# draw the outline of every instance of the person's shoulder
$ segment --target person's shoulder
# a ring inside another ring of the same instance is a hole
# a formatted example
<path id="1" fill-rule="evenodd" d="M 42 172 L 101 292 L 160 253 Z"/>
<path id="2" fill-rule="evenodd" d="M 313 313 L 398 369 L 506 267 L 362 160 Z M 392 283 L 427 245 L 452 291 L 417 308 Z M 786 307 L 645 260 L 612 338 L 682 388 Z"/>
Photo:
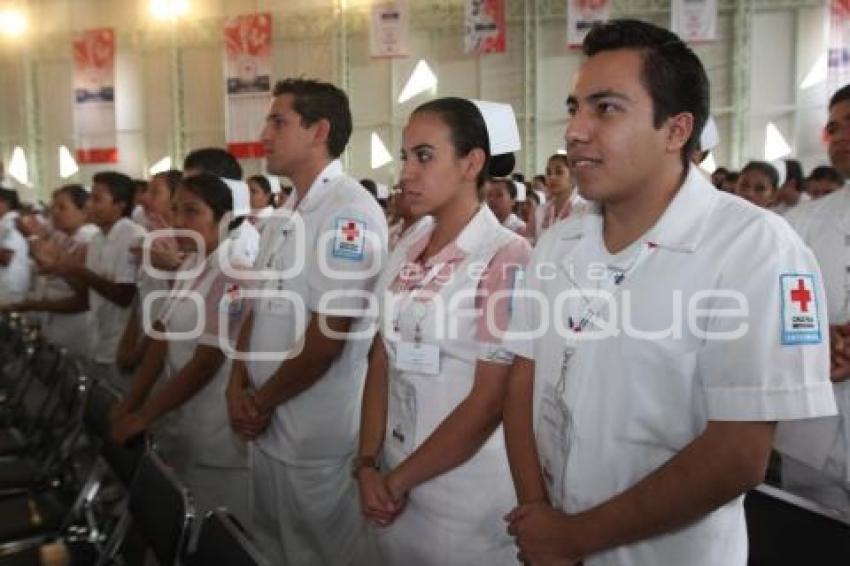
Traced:
<path id="1" fill-rule="evenodd" d="M 347 174 L 343 174 L 333 180 L 329 188 L 332 194 L 327 207 L 328 216 L 336 216 L 353 215 L 364 220 L 371 220 L 373 224 L 382 225 L 386 231 L 386 217 L 383 210 L 373 196 L 355 179 Z"/>
<path id="2" fill-rule="evenodd" d="M 734 254 L 736 250 L 750 261 L 754 263 L 758 261 L 773 256 L 777 253 L 794 249 L 808 249 L 802 239 L 786 218 L 768 210 L 763 209 L 737 196 L 718 192 L 716 205 L 711 212 L 708 221 L 710 225 L 710 237 L 719 243 L 720 248 Z"/>

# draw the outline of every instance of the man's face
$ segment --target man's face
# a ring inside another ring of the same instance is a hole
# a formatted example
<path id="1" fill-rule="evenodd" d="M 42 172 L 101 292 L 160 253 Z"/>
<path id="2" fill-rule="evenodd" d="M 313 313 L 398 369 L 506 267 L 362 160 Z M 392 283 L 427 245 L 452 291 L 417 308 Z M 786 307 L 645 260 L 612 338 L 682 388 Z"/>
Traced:
<path id="1" fill-rule="evenodd" d="M 578 71 L 573 90 L 568 100 L 568 122 L 566 132 L 567 151 L 570 162 L 570 169 L 582 196 L 591 200 L 615 202 L 656 186 L 656 181 L 664 163 L 675 166 L 674 159 L 681 163 L 680 151 L 673 148 L 668 138 L 670 118 L 657 130 L 653 124 L 653 103 L 641 79 L 643 60 L 641 54 L 635 50 L 621 49 L 599 53 L 589 58 Z"/>
<path id="2" fill-rule="evenodd" d="M 829 112 L 829 118 L 825 130 L 829 156 L 832 164 L 845 178 L 850 177 L 850 100 L 845 100 L 832 106 Z"/>
<path id="3" fill-rule="evenodd" d="M 124 203 L 114 201 L 111 193 L 109 189 L 106 185 L 99 183 L 94 183 L 91 192 L 89 213 L 91 222 L 101 228 L 106 228 L 116 222 L 121 218 L 124 206 Z"/>
<path id="4" fill-rule="evenodd" d="M 262 134 L 262 141 L 266 154 L 268 172 L 276 175 L 289 176 L 297 172 L 309 154 L 309 150 L 315 142 L 315 131 L 318 123 L 307 127 L 303 126 L 301 116 L 293 109 L 294 95 L 290 94 L 284 94 L 274 98 L 270 108 Z"/>

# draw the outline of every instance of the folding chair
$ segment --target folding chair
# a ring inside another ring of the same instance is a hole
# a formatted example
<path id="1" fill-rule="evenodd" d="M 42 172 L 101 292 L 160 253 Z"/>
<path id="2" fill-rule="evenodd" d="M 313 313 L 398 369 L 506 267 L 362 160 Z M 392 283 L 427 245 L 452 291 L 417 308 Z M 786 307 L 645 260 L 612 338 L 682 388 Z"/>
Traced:
<path id="1" fill-rule="evenodd" d="M 31 471 L 36 464 L 26 459 L 8 459 L 0 463 L 1 478 L 10 483 L 17 479 L 20 484 L 16 486 L 4 485 L 8 490 L 0 500 L 0 553 L 35 545 L 58 537 L 70 511 L 73 492 L 77 486 L 63 483 L 57 474 L 49 485 L 35 485 L 36 478 L 27 478 L 23 475 Z M 59 462 L 59 454 L 70 451 L 78 433 L 81 420 L 80 399 L 79 375 L 66 370 L 60 377 L 56 377 L 55 395 L 56 403 L 51 410 L 50 431 L 42 432 L 46 450 L 40 462 L 45 468 L 36 468 L 37 472 L 49 469 L 53 463 Z M 46 440 L 55 440 L 52 444 Z"/>
<path id="2" fill-rule="evenodd" d="M 850 560 L 850 517 L 780 489 L 763 484 L 748 493 L 745 499 L 745 507 L 750 551 L 749 566 L 776 566 L 808 564 L 846 566 Z"/>
<path id="3" fill-rule="evenodd" d="M 208 512 L 204 519 L 199 533 L 195 551 L 187 556 L 184 561 L 185 566 L 208 566 L 214 564 L 225 564 L 229 566 L 270 566 L 269 562 L 255 546 L 236 519 L 223 508 Z"/>
<path id="4" fill-rule="evenodd" d="M 82 427 L 82 405 L 81 398 L 84 388 L 81 382 L 84 378 L 76 365 L 72 364 L 63 353 L 59 353 L 59 366 L 51 369 L 55 373 L 53 391 L 50 396 L 53 401 L 46 406 L 43 422 L 44 428 L 32 438 L 32 444 L 24 444 L 25 452 L 0 459 L 0 495 L 50 487 L 55 489 L 68 483 L 63 476 L 63 468 L 72 455 Z"/>
<path id="5" fill-rule="evenodd" d="M 194 506 L 187 488 L 181 484 L 174 471 L 167 467 L 152 449 L 142 458 L 131 485 L 128 506 L 129 515 L 133 526 L 142 536 L 160 566 L 170 566 L 178 564 L 177 559 L 184 555 L 193 519 L 195 515 Z M 126 534 L 126 529 L 122 532 L 116 533 L 108 546 L 115 549 L 120 547 Z M 97 565 L 106 564 L 114 557 L 104 554 Z"/>
<path id="6" fill-rule="evenodd" d="M 57 423 L 50 420 L 57 402 L 56 395 L 58 391 L 56 385 L 61 372 L 58 371 L 65 358 L 64 352 L 38 340 L 27 345 L 24 357 L 24 365 L 18 386 L 15 390 L 7 408 L 6 425 L 0 429 L 0 457 L 14 457 L 43 447 L 48 435 L 52 434 Z M 40 391 L 34 391 L 34 385 L 39 385 Z"/>

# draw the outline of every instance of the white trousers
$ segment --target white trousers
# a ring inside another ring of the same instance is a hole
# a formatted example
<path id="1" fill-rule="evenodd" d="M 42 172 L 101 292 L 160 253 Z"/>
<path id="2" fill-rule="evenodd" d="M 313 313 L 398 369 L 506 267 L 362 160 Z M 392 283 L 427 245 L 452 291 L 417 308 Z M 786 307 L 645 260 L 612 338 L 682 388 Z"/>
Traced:
<path id="1" fill-rule="evenodd" d="M 254 509 L 254 538 L 272 565 L 301 566 L 375 566 L 374 546 L 360 512 L 357 488 L 350 474 L 350 462 L 347 458 L 331 465 L 319 467 L 299 467 L 287 465 L 255 447 L 253 467 Z"/>
<path id="2" fill-rule="evenodd" d="M 519 564 L 517 557 L 518 549 L 507 534 L 502 537 L 494 537 L 490 532 L 483 532 L 475 536 L 473 524 L 462 532 L 455 531 L 435 518 L 420 511 L 409 503 L 407 507 L 391 526 L 377 530 L 377 543 L 382 565 L 391 566 L 510 566 Z"/>

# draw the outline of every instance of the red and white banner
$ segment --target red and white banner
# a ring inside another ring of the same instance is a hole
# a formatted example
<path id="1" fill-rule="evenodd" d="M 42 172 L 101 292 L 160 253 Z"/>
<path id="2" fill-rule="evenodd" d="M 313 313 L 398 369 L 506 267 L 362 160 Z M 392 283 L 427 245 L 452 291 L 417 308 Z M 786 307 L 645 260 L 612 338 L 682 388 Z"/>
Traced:
<path id="1" fill-rule="evenodd" d="M 501 53 L 506 50 L 506 34 L 505 5 L 504 0 L 467 0 L 465 14 L 465 54 L 474 54 Z"/>
<path id="2" fill-rule="evenodd" d="M 679 35 L 684 42 L 706 42 L 715 41 L 717 37 L 717 22 L 718 10 L 716 0 L 672 0 L 671 7 L 671 30 Z"/>
<path id="3" fill-rule="evenodd" d="M 224 29 L 225 47 L 225 58 L 226 102 L 225 108 L 226 138 L 229 151 L 238 158 L 261 158 L 265 156 L 260 137 L 270 103 L 271 83 L 272 17 L 270 13 L 257 13 L 234 17 L 226 21 Z"/>
<path id="4" fill-rule="evenodd" d="M 595 23 L 607 21 L 610 17 L 611 5 L 611 0 L 567 0 L 567 42 L 570 47 L 579 47 L 590 29 Z"/>
<path id="5" fill-rule="evenodd" d="M 112 28 L 99 28 L 76 33 L 72 41 L 72 47 L 74 67 L 73 77 L 74 101 L 73 113 L 76 142 L 76 161 L 81 164 L 114 163 L 118 162 L 115 103 L 115 34 Z"/>
<path id="6" fill-rule="evenodd" d="M 830 15 L 828 49 L 827 84 L 829 96 L 843 86 L 850 83 L 850 0 L 830 0 Z"/>
<path id="7" fill-rule="evenodd" d="M 372 9 L 370 31 L 370 53 L 372 57 L 406 57 L 409 53 L 409 5 L 407 0 L 395 0 L 397 1 L 381 2 L 373 5 Z"/>

